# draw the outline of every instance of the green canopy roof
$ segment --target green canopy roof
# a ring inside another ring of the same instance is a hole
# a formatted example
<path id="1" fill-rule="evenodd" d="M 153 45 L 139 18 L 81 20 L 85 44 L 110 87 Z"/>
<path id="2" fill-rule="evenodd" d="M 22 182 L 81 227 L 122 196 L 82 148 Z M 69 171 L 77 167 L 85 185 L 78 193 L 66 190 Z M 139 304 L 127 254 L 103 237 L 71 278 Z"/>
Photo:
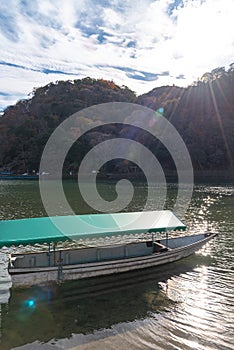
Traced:
<path id="1" fill-rule="evenodd" d="M 111 236 L 131 234 L 139 234 L 149 232 L 155 232 L 178 229 L 183 230 L 187 227 L 170 211 L 164 210 L 162 211 L 149 211 L 125 213 L 103 214 L 80 215 L 34 218 L 11 220 L 4 220 L 0 221 L 0 248 L 4 246 L 13 246 L 41 243 L 46 243 L 70 240 L 75 240 Z"/>

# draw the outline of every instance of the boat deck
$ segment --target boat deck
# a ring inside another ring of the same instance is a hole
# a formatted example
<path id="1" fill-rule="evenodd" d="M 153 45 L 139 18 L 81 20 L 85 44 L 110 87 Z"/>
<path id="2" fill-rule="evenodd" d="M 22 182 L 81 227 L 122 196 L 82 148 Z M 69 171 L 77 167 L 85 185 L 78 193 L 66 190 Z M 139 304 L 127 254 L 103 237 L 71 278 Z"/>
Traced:
<path id="1" fill-rule="evenodd" d="M 19 254 L 11 254 L 11 262 L 14 268 L 38 267 L 42 267 L 55 266 L 60 264 L 64 265 L 68 265 L 89 263 L 110 260 L 122 259 L 126 258 L 137 257 L 153 254 L 152 241 L 148 241 L 146 242 L 141 242 L 109 246 L 81 248 L 59 250 L 47 252 L 42 252 Z M 162 247 L 155 243 L 154 246 L 154 252 L 158 252 Z"/>

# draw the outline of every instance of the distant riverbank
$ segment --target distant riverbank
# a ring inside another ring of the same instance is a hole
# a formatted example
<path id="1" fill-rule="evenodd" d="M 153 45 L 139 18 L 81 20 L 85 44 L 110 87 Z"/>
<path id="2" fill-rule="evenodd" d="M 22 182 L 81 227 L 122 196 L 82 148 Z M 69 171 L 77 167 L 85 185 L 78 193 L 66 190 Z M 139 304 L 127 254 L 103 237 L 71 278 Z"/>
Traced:
<path id="1" fill-rule="evenodd" d="M 234 183 L 234 171 L 229 170 L 225 171 L 221 170 L 202 170 L 198 171 L 194 171 L 194 183 L 200 184 L 201 183 L 213 184 L 214 183 Z M 104 174 L 97 174 L 97 181 L 115 181 L 123 178 L 138 182 L 138 181 L 145 182 L 147 181 L 143 173 L 110 173 Z M 38 180 L 40 176 L 34 175 L 14 175 L 6 176 L 0 175 L 0 180 Z M 167 182 L 172 183 L 178 183 L 178 176 L 176 171 L 171 171 L 164 174 Z M 62 180 L 77 180 L 77 173 L 72 175 L 64 175 Z M 90 174 L 85 174 L 79 178 L 85 181 L 89 181 L 89 180 L 94 177 Z M 42 177 L 45 179 L 54 179 L 54 176 L 48 175 Z"/>

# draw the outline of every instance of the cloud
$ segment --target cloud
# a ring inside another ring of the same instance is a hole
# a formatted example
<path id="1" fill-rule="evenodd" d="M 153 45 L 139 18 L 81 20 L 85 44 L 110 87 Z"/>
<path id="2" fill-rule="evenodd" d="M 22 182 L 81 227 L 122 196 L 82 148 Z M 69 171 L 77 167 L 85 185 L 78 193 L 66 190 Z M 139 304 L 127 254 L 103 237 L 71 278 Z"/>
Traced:
<path id="1" fill-rule="evenodd" d="M 183 87 L 191 83 L 205 72 L 220 66 L 228 66 L 233 61 L 233 49 L 234 31 L 232 14 L 234 10 L 234 0 L 174 0 L 114 0 L 110 1 L 106 0 L 66 0 L 1 0 L 0 5 L 0 41 L 1 51 L 0 74 L 0 90 L 8 95 L 1 96 L 0 107 L 4 107 L 10 102 L 15 102 L 16 98 L 25 97 L 34 87 L 46 84 L 50 81 L 81 78 L 85 76 L 100 78 L 112 79 L 118 84 L 128 86 L 139 94 L 146 92 L 155 87 L 166 84 L 177 84 Z"/>

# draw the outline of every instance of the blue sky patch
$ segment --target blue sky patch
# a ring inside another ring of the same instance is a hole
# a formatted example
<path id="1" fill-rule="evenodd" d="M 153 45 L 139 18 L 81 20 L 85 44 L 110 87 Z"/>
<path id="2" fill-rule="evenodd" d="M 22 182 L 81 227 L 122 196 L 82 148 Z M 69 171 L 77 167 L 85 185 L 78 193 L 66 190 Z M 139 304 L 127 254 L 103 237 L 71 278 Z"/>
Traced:
<path id="1" fill-rule="evenodd" d="M 176 76 L 176 79 L 186 79 L 185 75 L 183 74 L 179 74 L 181 75 Z"/>
<path id="2" fill-rule="evenodd" d="M 130 77 L 128 78 L 144 81 L 153 81 L 158 79 L 158 75 L 159 76 L 162 74 L 158 74 L 144 71 L 136 70 L 131 68 L 125 67 L 113 66 L 113 68 L 126 72 L 127 77 Z"/>
<path id="3" fill-rule="evenodd" d="M 62 25 L 58 20 L 58 18 L 53 14 L 55 13 L 49 13 L 46 15 L 40 12 L 37 0 L 24 0 L 20 1 L 20 11 L 25 15 L 31 19 L 32 19 L 38 24 L 55 29 L 61 29 Z"/>
<path id="4" fill-rule="evenodd" d="M 64 71 L 49 69 L 43 68 L 45 69 L 37 70 L 45 74 L 55 74 L 70 75 L 76 75 L 77 77 L 77 73 L 64 72 Z"/>
<path id="5" fill-rule="evenodd" d="M 18 29 L 17 25 L 14 20 L 14 18 L 10 15 L 5 14 L 0 10 L 0 30 L 4 36 L 8 39 L 13 42 L 17 42 L 19 39 L 18 33 Z"/>
<path id="6" fill-rule="evenodd" d="M 168 7 L 168 12 L 169 16 L 173 15 L 174 8 L 175 9 L 179 8 L 177 7 L 182 7 L 184 6 L 183 1 L 184 0 L 175 0 L 171 2 Z"/>
<path id="7" fill-rule="evenodd" d="M 12 67 L 16 68 L 27 69 L 27 68 L 21 65 L 10 63 L 11 62 L 0 61 L 0 65 Z"/>
<path id="8" fill-rule="evenodd" d="M 0 91 L 0 96 L 2 96 L 7 97 L 12 95 L 9 93 L 4 92 Z"/>
<path id="9" fill-rule="evenodd" d="M 127 45 L 126 46 L 126 47 L 131 48 L 133 47 L 134 49 L 136 47 L 137 41 L 133 40 L 132 40 L 130 41 L 129 41 Z"/>
<path id="10" fill-rule="evenodd" d="M 0 60 L 0 65 L 12 67 L 27 70 L 29 71 L 40 72 L 48 75 L 49 74 L 69 75 L 73 75 L 77 76 L 77 73 L 66 72 L 64 71 L 54 69 L 40 68 L 28 68 L 21 65 L 19 65 L 7 62 L 1 61 Z"/>

